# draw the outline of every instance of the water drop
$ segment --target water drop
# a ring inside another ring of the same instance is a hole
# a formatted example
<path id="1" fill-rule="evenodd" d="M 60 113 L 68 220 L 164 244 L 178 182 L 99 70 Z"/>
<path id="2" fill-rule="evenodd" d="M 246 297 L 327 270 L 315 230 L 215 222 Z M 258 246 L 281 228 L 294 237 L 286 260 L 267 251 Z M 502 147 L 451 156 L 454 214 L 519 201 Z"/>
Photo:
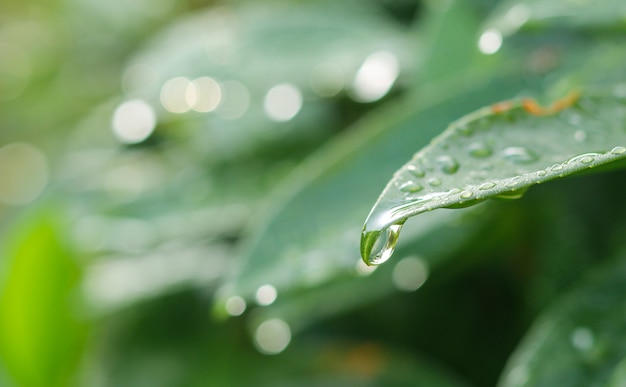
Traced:
<path id="1" fill-rule="evenodd" d="M 376 231 L 364 232 L 361 242 L 361 252 L 366 264 L 371 265 L 378 265 L 388 260 L 392 254 L 395 248 L 403 223 L 404 222 L 390 225 L 390 226 L 380 231 Z"/>
<path id="2" fill-rule="evenodd" d="M 582 130 L 579 130 L 574 133 L 574 139 L 578 142 L 582 142 L 586 141 L 587 137 L 587 136 L 586 132 Z"/>
<path id="3" fill-rule="evenodd" d="M 626 147 L 618 146 L 614 148 L 613 148 L 610 153 L 614 155 L 620 155 L 625 153 L 626 151 Z"/>
<path id="4" fill-rule="evenodd" d="M 588 164 L 593 162 L 595 160 L 594 157 L 590 156 L 585 156 L 581 158 L 580 157 L 580 162 L 584 164 Z"/>
<path id="5" fill-rule="evenodd" d="M 563 169 L 563 165 L 559 164 L 556 164 L 549 168 L 553 171 L 561 171 Z"/>
<path id="6" fill-rule="evenodd" d="M 400 185 L 399 188 L 401 191 L 409 193 L 415 193 L 421 191 L 423 188 L 423 186 L 419 184 L 412 181 L 408 181 Z"/>
<path id="7" fill-rule="evenodd" d="M 457 127 L 457 131 L 461 134 L 467 137 L 471 136 L 473 133 L 473 129 L 471 128 L 466 124 L 463 124 Z"/>
<path id="8" fill-rule="evenodd" d="M 461 192 L 460 197 L 463 199 L 468 199 L 472 197 L 473 196 L 473 192 L 468 190 Z"/>
<path id="9" fill-rule="evenodd" d="M 477 158 L 483 158 L 488 157 L 492 155 L 492 150 L 486 143 L 480 142 L 471 143 L 468 150 L 470 155 L 471 156 Z"/>
<path id="10" fill-rule="evenodd" d="M 538 158 L 536 154 L 524 147 L 508 147 L 502 151 L 502 157 L 512 162 L 519 164 L 527 164 L 535 162 Z"/>
<path id="11" fill-rule="evenodd" d="M 459 168 L 459 164 L 453 157 L 449 156 L 441 156 L 436 159 L 436 161 L 441 171 L 447 174 L 453 174 L 457 172 Z"/>
<path id="12" fill-rule="evenodd" d="M 436 187 L 441 185 L 441 180 L 440 180 L 437 178 L 432 178 L 428 180 L 428 184 L 433 187 Z"/>
<path id="13" fill-rule="evenodd" d="M 479 187 L 480 190 L 487 190 L 492 188 L 496 186 L 496 184 L 492 182 L 486 182 L 482 184 Z"/>
<path id="14" fill-rule="evenodd" d="M 539 176 L 543 176 L 547 175 L 547 171 L 543 170 L 539 170 L 538 172 L 537 170 L 537 175 Z"/>
<path id="15" fill-rule="evenodd" d="M 570 111 L 567 117 L 567 120 L 571 125 L 576 126 L 580 125 L 582 119 L 581 115 L 577 113 L 574 111 Z M 580 130 L 575 133 L 575 137 L 581 133 L 582 133 L 582 135 L 586 137 L 586 135 L 584 131 Z M 584 137 L 583 140 L 581 141 L 584 141 Z"/>
<path id="16" fill-rule="evenodd" d="M 423 177 L 425 174 L 425 172 L 419 167 L 415 165 L 409 165 L 407 168 L 408 171 L 413 175 L 417 177 Z"/>

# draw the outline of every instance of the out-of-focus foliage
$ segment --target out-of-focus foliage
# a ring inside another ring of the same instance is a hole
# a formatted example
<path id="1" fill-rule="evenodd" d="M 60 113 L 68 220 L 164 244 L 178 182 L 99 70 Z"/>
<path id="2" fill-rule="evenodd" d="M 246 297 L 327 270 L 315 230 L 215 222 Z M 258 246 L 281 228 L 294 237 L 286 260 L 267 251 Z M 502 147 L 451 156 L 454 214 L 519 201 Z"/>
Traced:
<path id="1" fill-rule="evenodd" d="M 585 107 L 585 121 L 549 125 L 529 139 L 532 144 L 558 142 L 560 125 L 584 125 L 585 134 L 572 137 L 581 145 L 604 144 L 599 127 L 608 121 L 601 113 L 626 95 L 624 7 L 620 1 L 589 2 L 472 0 L 220 1 L 185 0 L 137 1 L 60 0 L 48 2 L 3 2 L 0 10 L 0 384 L 10 386 L 191 386 L 372 385 L 489 386 L 500 380 L 504 385 L 584 385 L 609 382 L 620 386 L 625 379 L 619 345 L 621 288 L 626 214 L 622 164 L 603 174 L 573 178 L 533 188 L 516 202 L 491 202 L 460 210 L 436 210 L 406 223 L 392 261 L 374 270 L 360 263 L 359 238 L 366 215 L 394 171 L 457 119 L 481 107 L 520 97 L 535 97 L 544 105 L 575 90 L 604 92 L 608 103 Z M 624 129 L 611 125 L 611 145 L 626 146 Z M 610 267 L 583 280 L 600 263 Z M 547 369 L 548 359 L 560 359 L 557 369 Z"/>

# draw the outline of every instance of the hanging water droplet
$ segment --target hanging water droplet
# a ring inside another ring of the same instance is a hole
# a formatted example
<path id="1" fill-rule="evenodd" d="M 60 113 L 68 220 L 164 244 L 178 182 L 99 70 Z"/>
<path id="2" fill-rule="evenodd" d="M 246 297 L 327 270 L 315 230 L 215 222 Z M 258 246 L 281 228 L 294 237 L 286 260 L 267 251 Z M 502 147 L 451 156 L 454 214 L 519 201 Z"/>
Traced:
<path id="1" fill-rule="evenodd" d="M 519 164 L 527 164 L 532 163 L 538 160 L 538 156 L 534 153 L 528 149 L 524 147 L 508 147 L 502 151 L 502 157 L 512 162 Z"/>
<path id="2" fill-rule="evenodd" d="M 453 157 L 449 156 L 441 156 L 436 159 L 436 163 L 438 164 L 440 170 L 445 173 L 448 174 L 453 174 L 457 172 L 459 168 L 459 164 Z"/>
<path id="3" fill-rule="evenodd" d="M 441 180 L 440 180 L 437 178 L 432 178 L 428 180 L 428 184 L 433 187 L 436 187 L 442 185 Z"/>
<path id="4" fill-rule="evenodd" d="M 486 182 L 482 184 L 479 187 L 480 190 L 487 190 L 492 188 L 496 186 L 496 184 L 492 182 Z"/>
<path id="5" fill-rule="evenodd" d="M 423 188 L 423 186 L 419 184 L 412 181 L 408 181 L 400 185 L 399 188 L 401 191 L 409 193 L 415 193 L 421 191 Z"/>
<path id="6" fill-rule="evenodd" d="M 423 177 L 425 174 L 424 170 L 419 167 L 415 165 L 412 164 L 408 166 L 407 169 L 411 174 L 417 177 Z"/>
<path id="7" fill-rule="evenodd" d="M 473 142 L 468 148 L 469 155 L 476 158 L 484 158 L 488 157 L 492 155 L 492 150 L 486 143 L 482 142 Z"/>
<path id="8" fill-rule="evenodd" d="M 620 155 L 625 153 L 626 151 L 626 147 L 618 146 L 614 148 L 613 148 L 610 153 L 616 155 Z"/>
<path id="9" fill-rule="evenodd" d="M 495 196 L 496 198 L 505 199 L 517 199 L 522 198 L 526 191 L 527 191 L 528 187 L 501 193 Z"/>
<path id="10" fill-rule="evenodd" d="M 380 231 L 376 231 L 364 232 L 361 242 L 361 253 L 365 263 L 369 265 L 378 265 L 388 260 L 391 256 L 395 248 L 403 223 L 404 222 L 390 225 L 390 226 Z"/>

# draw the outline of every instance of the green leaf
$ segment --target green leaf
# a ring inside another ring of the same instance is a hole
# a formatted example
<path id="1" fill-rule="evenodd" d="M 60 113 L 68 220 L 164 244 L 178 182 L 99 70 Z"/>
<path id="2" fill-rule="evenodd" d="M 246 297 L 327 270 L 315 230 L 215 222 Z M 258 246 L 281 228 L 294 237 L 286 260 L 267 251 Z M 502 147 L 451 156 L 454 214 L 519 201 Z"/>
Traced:
<path id="1" fill-rule="evenodd" d="M 395 174 L 382 193 L 366 220 L 361 241 L 361 255 L 367 264 L 379 264 L 390 258 L 402 226 L 409 217 L 439 208 L 455 208 L 471 205 L 492 197 L 518 198 L 530 186 L 626 158 L 626 99 L 608 95 L 579 97 L 573 94 L 544 109 L 531 99 L 500 103 L 481 109 L 451 124 L 448 129 L 417 154 Z"/>
<path id="2" fill-rule="evenodd" d="M 0 290 L 0 351 L 4 364 L 17 385 L 26 387 L 67 386 L 76 370 L 86 327 L 76 316 L 75 294 L 79 279 L 79 270 L 74 258 L 60 239 L 61 224 L 55 216 L 49 213 L 40 214 L 28 218 L 4 239 L 3 258 L 7 264 Z"/>
<path id="3" fill-rule="evenodd" d="M 552 1 L 534 0 L 510 0 L 502 3 L 486 23 L 485 30 L 493 29 L 506 36 L 515 33 L 521 28 L 539 28 L 543 27 L 554 28 L 568 27 L 594 29 L 614 29 L 623 30 L 625 26 L 624 21 L 626 17 L 626 3 L 620 0 L 604 0 L 599 2 L 559 0 Z"/>
<path id="4" fill-rule="evenodd" d="M 626 334 L 626 299 L 624 295 L 626 291 L 626 260 L 621 259 L 596 272 L 577 288 L 546 311 L 532 327 L 510 360 L 499 384 L 504 387 L 527 386 L 585 386 L 598 385 L 615 387 L 626 385 L 626 343 L 623 339 Z"/>

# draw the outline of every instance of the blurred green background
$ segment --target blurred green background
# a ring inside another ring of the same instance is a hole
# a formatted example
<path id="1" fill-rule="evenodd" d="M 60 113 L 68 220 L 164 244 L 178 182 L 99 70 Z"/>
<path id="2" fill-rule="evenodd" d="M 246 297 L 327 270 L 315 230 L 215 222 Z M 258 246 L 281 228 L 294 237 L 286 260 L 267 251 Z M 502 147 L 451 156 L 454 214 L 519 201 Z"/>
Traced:
<path id="1" fill-rule="evenodd" d="M 624 317 L 582 312 L 574 296 L 561 302 L 561 294 L 574 288 L 612 310 L 624 310 L 622 270 L 625 246 L 624 172 L 618 169 L 599 175 L 568 179 L 534 189 L 518 202 L 496 201 L 457 211 L 434 211 L 407 225 L 393 261 L 374 270 L 361 263 L 358 250 L 362 222 L 391 174 L 452 121 L 484 105 L 519 96 L 554 99 L 577 87 L 612 85 L 626 95 L 625 16 L 622 0 L 587 1 L 319 0 L 187 0 L 137 1 L 53 0 L 0 2 L 0 385 L 25 387 L 54 386 L 491 386 L 499 380 L 507 385 L 588 385 L 593 381 L 619 384 L 626 379 L 626 349 L 613 345 L 626 331 Z M 542 364 L 556 356 L 565 359 L 549 378 L 542 378 Z M 505 368 L 507 361 L 531 325 L 519 362 Z M 597 279 L 579 286 L 582 277 L 599 264 L 610 266 Z M 541 323 L 562 325 L 564 331 L 545 335 Z M 610 284 L 598 291 L 593 283 Z"/>

